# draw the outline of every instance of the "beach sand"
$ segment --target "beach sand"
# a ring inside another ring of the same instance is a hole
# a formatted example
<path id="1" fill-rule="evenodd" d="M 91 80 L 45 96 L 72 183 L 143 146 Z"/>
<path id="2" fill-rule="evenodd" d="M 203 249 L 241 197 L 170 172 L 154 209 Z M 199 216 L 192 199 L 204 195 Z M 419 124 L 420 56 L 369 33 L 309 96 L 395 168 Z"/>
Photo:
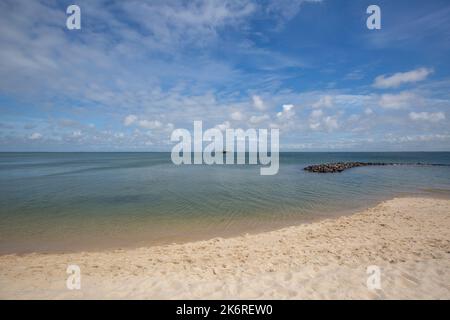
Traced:
<path id="1" fill-rule="evenodd" d="M 0 299 L 89 299 L 93 298 L 110 299 L 352 299 L 450 299 L 450 200 L 425 198 L 395 198 L 365 211 L 351 215 L 286 228 L 274 231 L 225 239 L 220 238 L 190 243 L 124 250 L 54 254 L 5 255 L 0 257 Z M 68 290 L 66 286 L 66 269 L 69 264 L 77 264 L 81 270 L 81 290 Z M 368 279 L 367 268 L 373 265 L 380 268 L 380 289 L 369 289 L 366 284 Z"/>

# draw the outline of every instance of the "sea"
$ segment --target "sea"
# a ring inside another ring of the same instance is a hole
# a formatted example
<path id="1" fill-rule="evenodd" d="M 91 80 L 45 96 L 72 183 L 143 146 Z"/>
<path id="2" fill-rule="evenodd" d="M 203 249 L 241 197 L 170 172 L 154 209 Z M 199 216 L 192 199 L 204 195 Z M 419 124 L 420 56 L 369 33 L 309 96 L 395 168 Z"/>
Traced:
<path id="1" fill-rule="evenodd" d="M 170 153 L 159 152 L 151 153 L 93 153 L 82 152 L 78 153 L 0 153 L 0 254 L 39 252 L 71 252 L 129 248 L 176 243 L 262 232 L 352 213 L 373 206 L 382 201 L 396 197 L 417 196 L 450 198 L 450 152 L 382 152 L 366 153 L 348 152 L 324 153 L 297 152 L 281 153 L 279 172 L 272 176 L 262 176 L 258 165 L 173 165 Z M 403 166 L 374 166 L 353 168 L 340 173 L 312 173 L 302 170 L 308 165 L 340 161 L 384 162 L 411 164 Z M 418 162 L 429 164 L 441 164 L 441 166 L 417 166 Z"/>

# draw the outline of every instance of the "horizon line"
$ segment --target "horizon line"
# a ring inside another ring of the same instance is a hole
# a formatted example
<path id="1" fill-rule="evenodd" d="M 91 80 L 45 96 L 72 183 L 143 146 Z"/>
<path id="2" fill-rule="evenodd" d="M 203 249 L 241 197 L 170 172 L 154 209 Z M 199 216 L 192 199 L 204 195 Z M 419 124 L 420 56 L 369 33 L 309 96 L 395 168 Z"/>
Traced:
<path id="1" fill-rule="evenodd" d="M 380 150 L 358 151 L 346 151 L 342 150 L 338 151 L 325 151 L 321 150 L 315 151 L 283 150 L 278 153 L 445 153 L 443 152 L 450 153 L 450 150 L 428 150 L 430 151 L 422 150 L 401 150 L 396 151 L 388 150 L 384 151 Z M 171 151 L 81 151 L 83 150 L 77 151 L 1 151 L 0 149 L 0 153 L 171 153 Z M 248 154 L 248 151 L 244 152 Z"/>

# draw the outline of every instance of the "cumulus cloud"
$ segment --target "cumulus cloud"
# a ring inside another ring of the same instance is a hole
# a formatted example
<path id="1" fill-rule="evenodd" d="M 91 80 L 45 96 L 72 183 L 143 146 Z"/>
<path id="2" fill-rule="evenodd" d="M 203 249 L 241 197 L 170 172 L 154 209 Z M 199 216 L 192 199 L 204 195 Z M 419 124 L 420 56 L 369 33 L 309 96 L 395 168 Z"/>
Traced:
<path id="1" fill-rule="evenodd" d="M 221 124 L 215 126 L 217 127 L 214 128 L 220 129 L 218 130 L 225 131 L 227 129 L 231 128 L 231 125 L 229 121 L 225 121 Z"/>
<path id="2" fill-rule="evenodd" d="M 319 129 L 321 125 L 320 122 L 314 122 L 309 124 L 309 128 L 312 130 L 317 130 Z"/>
<path id="3" fill-rule="evenodd" d="M 409 118 L 414 121 L 421 121 L 438 122 L 446 119 L 445 113 L 441 112 L 433 112 L 435 113 L 429 112 L 412 112 L 410 113 L 409 114 Z"/>
<path id="4" fill-rule="evenodd" d="M 257 95 L 253 95 L 252 97 L 253 105 L 256 109 L 262 111 L 266 109 L 265 103 L 264 102 L 261 97 Z"/>
<path id="5" fill-rule="evenodd" d="M 323 122 L 325 127 L 328 131 L 332 131 L 339 128 L 339 125 L 336 117 L 328 116 L 324 118 Z"/>
<path id="6" fill-rule="evenodd" d="M 337 116 L 327 116 L 321 109 L 317 109 L 312 111 L 309 117 L 309 127 L 310 129 L 315 131 L 319 130 L 332 131 L 338 129 L 339 127 Z"/>
<path id="7" fill-rule="evenodd" d="M 82 132 L 79 130 L 75 130 L 77 131 L 73 131 L 71 135 L 73 138 L 78 138 L 82 136 Z"/>
<path id="8" fill-rule="evenodd" d="M 313 110 L 310 115 L 309 120 L 309 128 L 312 130 L 319 130 L 321 126 L 321 120 L 324 115 L 324 112 L 320 109 L 316 110 Z"/>
<path id="9" fill-rule="evenodd" d="M 433 69 L 427 68 L 421 68 L 403 73 L 396 73 L 391 76 L 381 75 L 375 78 L 373 85 L 374 87 L 383 89 L 390 88 L 394 88 L 398 87 L 403 84 L 409 83 L 413 83 L 424 80 L 433 72 Z"/>
<path id="10" fill-rule="evenodd" d="M 162 127 L 163 125 L 160 121 L 156 120 L 140 120 L 138 123 L 139 126 L 146 129 L 158 129 Z"/>
<path id="11" fill-rule="evenodd" d="M 326 96 L 322 96 L 317 102 L 312 105 L 313 108 L 325 108 L 332 107 L 333 105 L 333 97 L 329 95 L 324 95 Z"/>
<path id="12" fill-rule="evenodd" d="M 258 116 L 251 116 L 249 121 L 250 121 L 251 124 L 256 125 L 254 124 L 259 124 L 265 121 L 270 119 L 270 117 L 266 114 Z"/>
<path id="13" fill-rule="evenodd" d="M 283 110 L 282 111 L 277 113 L 277 118 L 280 120 L 287 120 L 291 119 L 295 115 L 295 111 L 293 110 L 294 106 L 295 105 L 289 104 L 288 105 L 284 105 L 282 106 Z"/>
<path id="14" fill-rule="evenodd" d="M 241 121 L 245 119 L 245 117 L 243 113 L 239 111 L 236 111 L 231 114 L 231 119 L 237 121 Z"/>
<path id="15" fill-rule="evenodd" d="M 35 132 L 33 133 L 29 136 L 30 141 L 31 140 L 38 140 L 42 138 L 42 134 L 37 132 Z"/>
<path id="16" fill-rule="evenodd" d="M 138 117 L 134 115 L 129 115 L 127 116 L 126 116 L 123 122 L 125 126 L 129 126 L 136 122 L 138 118 Z"/>
<path id="17" fill-rule="evenodd" d="M 313 110 L 311 113 L 310 117 L 313 119 L 317 119 L 322 117 L 324 113 L 322 113 L 324 112 L 320 109 L 316 110 Z"/>
<path id="18" fill-rule="evenodd" d="M 398 94 L 382 94 L 379 100 L 379 104 L 382 108 L 389 109 L 402 109 L 410 106 L 414 103 L 417 103 L 417 96 L 414 94 L 410 92 L 402 92 Z"/>
<path id="19" fill-rule="evenodd" d="M 129 115 L 124 118 L 123 124 L 126 126 L 131 126 L 133 125 L 143 129 L 152 130 L 156 131 L 160 133 L 169 132 L 173 131 L 174 127 L 174 124 L 169 122 L 170 123 L 165 124 L 162 122 L 158 120 L 138 119 L 140 118 L 135 115 Z M 113 135 L 118 138 L 122 138 L 122 136 L 121 136 Z"/>

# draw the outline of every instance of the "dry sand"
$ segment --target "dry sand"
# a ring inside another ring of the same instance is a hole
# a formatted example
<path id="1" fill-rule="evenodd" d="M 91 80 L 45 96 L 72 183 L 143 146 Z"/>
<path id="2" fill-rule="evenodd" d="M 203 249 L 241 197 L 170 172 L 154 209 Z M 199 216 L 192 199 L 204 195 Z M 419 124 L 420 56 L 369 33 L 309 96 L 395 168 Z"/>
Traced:
<path id="1" fill-rule="evenodd" d="M 63 254 L 30 254 L 22 256 L 8 255 L 0 256 L 0 299 L 28 298 L 53 299 L 95 298 L 116 299 L 142 298 L 147 299 L 220 299 L 224 298 L 241 299 L 341 299 L 394 299 L 450 299 L 450 200 L 422 198 L 396 198 L 360 213 L 259 234 L 225 239 L 218 238 L 199 242 L 125 250 Z M 66 269 L 68 264 L 78 264 L 81 269 L 81 290 L 67 290 L 66 285 Z M 377 265 L 381 271 L 381 290 L 368 290 L 366 283 L 368 276 L 366 270 L 369 265 Z"/>

